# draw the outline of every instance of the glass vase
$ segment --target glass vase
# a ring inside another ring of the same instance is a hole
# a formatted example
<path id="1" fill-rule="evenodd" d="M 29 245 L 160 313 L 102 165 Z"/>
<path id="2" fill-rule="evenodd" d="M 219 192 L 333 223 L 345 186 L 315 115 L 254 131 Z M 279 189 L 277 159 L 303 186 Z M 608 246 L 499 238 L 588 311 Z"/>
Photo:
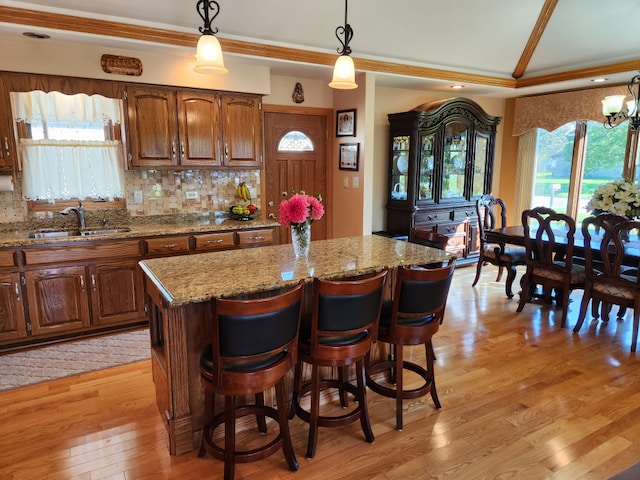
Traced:
<path id="1" fill-rule="evenodd" d="M 307 258 L 309 251 L 311 235 L 311 226 L 307 223 L 296 225 L 292 225 L 291 230 L 293 248 L 296 258 Z"/>

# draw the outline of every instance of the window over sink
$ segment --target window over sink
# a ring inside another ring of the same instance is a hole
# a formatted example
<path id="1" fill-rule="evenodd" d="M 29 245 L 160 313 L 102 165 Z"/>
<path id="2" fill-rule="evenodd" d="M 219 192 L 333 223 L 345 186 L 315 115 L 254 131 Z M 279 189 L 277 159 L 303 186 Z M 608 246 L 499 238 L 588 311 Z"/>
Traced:
<path id="1" fill-rule="evenodd" d="M 57 92 L 30 91 L 30 92 L 11 92 L 12 113 L 18 135 L 18 151 L 23 173 L 23 193 L 28 200 L 54 202 L 58 200 L 80 199 L 116 199 L 124 197 L 124 154 L 121 129 L 123 115 L 121 100 L 86 94 L 68 95 Z"/>

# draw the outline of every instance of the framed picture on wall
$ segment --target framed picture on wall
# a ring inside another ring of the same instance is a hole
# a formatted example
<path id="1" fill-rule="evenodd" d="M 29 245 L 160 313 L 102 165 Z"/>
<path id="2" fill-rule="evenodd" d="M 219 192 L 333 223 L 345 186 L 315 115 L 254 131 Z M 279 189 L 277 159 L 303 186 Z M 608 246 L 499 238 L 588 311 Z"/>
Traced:
<path id="1" fill-rule="evenodd" d="M 337 111 L 336 116 L 336 137 L 347 136 L 356 136 L 356 112 L 355 108 L 350 110 L 343 110 Z"/>
<path id="2" fill-rule="evenodd" d="M 339 170 L 345 170 L 358 171 L 359 143 L 350 143 L 348 144 L 340 144 L 339 159 Z"/>

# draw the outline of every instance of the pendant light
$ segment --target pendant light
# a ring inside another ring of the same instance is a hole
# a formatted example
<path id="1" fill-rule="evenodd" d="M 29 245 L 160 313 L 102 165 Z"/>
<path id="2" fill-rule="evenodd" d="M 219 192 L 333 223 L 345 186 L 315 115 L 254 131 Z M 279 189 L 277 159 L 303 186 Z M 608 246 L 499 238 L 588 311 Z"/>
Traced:
<path id="1" fill-rule="evenodd" d="M 196 55 L 196 64 L 193 70 L 198 73 L 211 74 L 223 74 L 228 73 L 228 69 L 224 65 L 221 47 L 219 42 L 215 35 L 218 31 L 218 28 L 211 29 L 211 21 L 216 18 L 219 13 L 220 9 L 218 2 L 214 0 L 198 0 L 196 6 L 197 12 L 204 22 L 204 26 L 198 28 L 202 35 L 198 41 Z M 211 9 L 212 16 L 208 15 Z"/>
<path id="2" fill-rule="evenodd" d="M 345 0 L 345 19 L 344 26 L 337 26 L 335 34 L 342 46 L 337 51 L 340 55 L 336 61 L 334 67 L 332 82 L 328 83 L 331 88 L 340 89 L 354 89 L 359 86 L 355 83 L 355 68 L 353 60 L 350 55 L 352 51 L 349 44 L 353 36 L 353 31 L 347 20 L 348 4 L 348 0 Z M 341 35 L 345 36 L 343 41 Z"/>

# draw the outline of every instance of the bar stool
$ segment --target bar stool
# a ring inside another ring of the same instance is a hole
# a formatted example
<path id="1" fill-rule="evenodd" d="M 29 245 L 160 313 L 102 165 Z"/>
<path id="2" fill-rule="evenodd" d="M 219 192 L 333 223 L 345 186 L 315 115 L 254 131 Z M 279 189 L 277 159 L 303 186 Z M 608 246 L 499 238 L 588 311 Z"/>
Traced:
<path id="1" fill-rule="evenodd" d="M 298 361 L 295 368 L 293 398 L 288 418 L 293 418 L 294 414 L 309 424 L 307 459 L 315 455 L 319 427 L 336 427 L 349 424 L 359 419 L 366 439 L 371 444 L 374 440 L 367 409 L 364 360 L 376 338 L 384 285 L 387 275 L 387 269 L 371 277 L 334 281 L 314 279 L 311 318 L 302 319 Z M 342 415 L 336 416 L 320 415 L 320 400 L 321 390 L 338 389 L 341 405 L 347 407 L 346 392 L 352 393 L 358 403 L 357 407 Z M 321 378 L 320 367 L 338 367 L 338 379 Z M 356 367 L 356 386 L 347 381 L 347 367 L 353 363 Z M 311 364 L 311 380 L 302 384 L 302 371 L 303 363 Z M 310 407 L 308 411 L 301 406 L 301 398 L 310 392 Z"/>
<path id="2" fill-rule="evenodd" d="M 434 374 L 434 355 L 432 339 L 443 320 L 449 290 L 455 267 L 455 258 L 452 258 L 446 267 L 430 269 L 418 267 L 406 267 L 402 266 L 398 268 L 393 300 L 384 302 L 381 315 L 378 340 L 390 344 L 390 358 L 371 362 L 367 368 L 367 384 L 370 389 L 378 394 L 396 399 L 396 430 L 403 430 L 403 399 L 419 398 L 430 392 L 436 408 L 441 408 L 436 389 Z M 418 345 L 424 343 L 426 354 L 426 369 L 419 365 L 403 359 L 403 346 L 408 345 Z M 403 373 L 405 369 L 413 372 L 420 376 L 423 382 L 421 386 L 410 389 L 404 389 Z M 378 373 L 389 371 L 389 383 Z M 395 388 L 390 387 L 394 382 Z"/>
<path id="3" fill-rule="evenodd" d="M 234 479 L 235 464 L 255 461 L 272 454 L 282 447 L 289 469 L 296 472 L 299 467 L 293 449 L 288 424 L 284 379 L 296 363 L 302 294 L 304 286 L 301 281 L 296 287 L 285 293 L 268 298 L 245 300 L 217 299 L 213 302 L 212 317 L 212 343 L 203 350 L 200 359 L 201 380 L 205 390 L 205 419 L 199 456 L 203 456 L 205 452 L 224 462 L 224 480 Z M 265 417 L 270 417 L 278 422 L 279 434 L 264 446 L 248 450 L 236 450 L 235 431 L 235 420 L 248 415 L 256 415 L 259 431 L 265 434 L 267 430 Z M 275 386 L 277 409 L 264 405 L 264 392 Z M 213 417 L 215 393 L 225 397 L 224 411 Z M 255 395 L 256 405 L 236 405 L 236 396 Z M 214 430 L 224 423 L 224 447 L 214 442 Z"/>

